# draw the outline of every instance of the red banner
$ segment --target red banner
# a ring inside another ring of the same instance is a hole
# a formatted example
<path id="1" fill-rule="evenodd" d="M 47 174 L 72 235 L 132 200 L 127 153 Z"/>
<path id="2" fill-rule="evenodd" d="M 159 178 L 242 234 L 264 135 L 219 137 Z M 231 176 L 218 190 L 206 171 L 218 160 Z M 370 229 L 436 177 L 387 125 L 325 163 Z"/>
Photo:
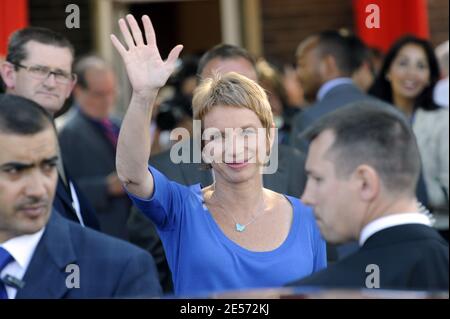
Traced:
<path id="1" fill-rule="evenodd" d="M 1 0 L 0 3 L 0 59 L 3 59 L 6 55 L 8 39 L 11 33 L 28 25 L 28 0 Z"/>
<path id="2" fill-rule="evenodd" d="M 413 34 L 422 38 L 429 38 L 429 30 L 427 0 L 353 0 L 353 5 L 355 24 L 355 30 L 358 36 L 369 46 L 378 48 L 384 52 L 400 37 L 405 34 Z"/>

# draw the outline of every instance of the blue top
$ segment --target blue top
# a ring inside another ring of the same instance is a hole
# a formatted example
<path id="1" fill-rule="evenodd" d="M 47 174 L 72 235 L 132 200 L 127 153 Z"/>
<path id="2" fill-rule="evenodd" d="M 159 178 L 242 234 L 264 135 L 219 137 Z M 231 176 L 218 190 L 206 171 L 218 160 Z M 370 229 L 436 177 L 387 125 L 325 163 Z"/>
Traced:
<path id="1" fill-rule="evenodd" d="M 287 238 L 278 248 L 267 252 L 254 252 L 240 246 L 228 238 L 221 230 L 204 204 L 200 183 L 189 187 L 168 180 L 161 172 L 152 167 L 148 167 L 154 178 L 154 192 L 152 198 L 144 199 L 128 194 L 136 206 L 155 223 L 164 247 L 174 284 L 175 294 L 184 296 L 222 292 L 228 290 L 279 287 L 289 282 L 309 275 L 326 267 L 326 245 L 321 236 L 312 213 L 312 209 L 293 197 L 286 196 L 293 207 L 293 222 Z"/>

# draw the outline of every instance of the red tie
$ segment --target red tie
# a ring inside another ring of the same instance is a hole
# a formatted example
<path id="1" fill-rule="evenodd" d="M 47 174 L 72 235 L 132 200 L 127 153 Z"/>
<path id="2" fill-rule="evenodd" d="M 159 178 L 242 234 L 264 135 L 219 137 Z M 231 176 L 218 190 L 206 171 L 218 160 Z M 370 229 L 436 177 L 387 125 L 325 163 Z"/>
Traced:
<path id="1" fill-rule="evenodd" d="M 117 130 L 115 130 L 113 123 L 108 119 L 103 119 L 101 122 L 106 136 L 113 146 L 115 150 L 116 149 L 118 137 Z"/>

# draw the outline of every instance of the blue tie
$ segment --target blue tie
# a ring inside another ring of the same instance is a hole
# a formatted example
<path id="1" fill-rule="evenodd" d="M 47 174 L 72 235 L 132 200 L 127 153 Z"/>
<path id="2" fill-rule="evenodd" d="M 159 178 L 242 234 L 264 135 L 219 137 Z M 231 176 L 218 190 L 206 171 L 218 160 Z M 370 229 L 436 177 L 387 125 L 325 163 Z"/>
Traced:
<path id="1" fill-rule="evenodd" d="M 15 259 L 9 254 L 9 252 L 2 247 L 0 247 L 0 272 L 10 263 Z M 8 296 L 4 285 L 0 280 L 0 300 L 3 299 L 8 299 Z"/>

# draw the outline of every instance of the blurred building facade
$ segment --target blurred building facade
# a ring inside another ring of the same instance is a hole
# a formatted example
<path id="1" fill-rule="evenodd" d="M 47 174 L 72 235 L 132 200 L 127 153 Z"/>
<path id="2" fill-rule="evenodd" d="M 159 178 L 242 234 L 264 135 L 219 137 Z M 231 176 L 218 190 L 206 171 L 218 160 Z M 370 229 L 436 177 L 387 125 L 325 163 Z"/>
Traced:
<path id="1" fill-rule="evenodd" d="M 113 64 L 119 77 L 121 90 L 120 105 L 126 105 L 129 98 L 129 85 L 122 65 L 110 42 L 109 34 L 118 33 L 117 20 L 129 12 L 136 15 L 149 14 L 153 21 L 162 55 L 166 56 L 171 47 L 181 42 L 184 46 L 184 54 L 200 54 L 217 43 L 224 42 L 243 46 L 257 56 L 264 56 L 270 60 L 282 63 L 293 63 L 295 50 L 299 42 L 312 33 L 326 29 L 344 29 L 352 30 L 356 27 L 355 18 L 362 13 L 354 12 L 359 4 L 368 0 L 1 0 L 0 5 L 0 57 L 5 54 L 7 37 L 13 29 L 22 27 L 22 24 L 47 27 L 63 33 L 74 43 L 78 55 L 95 52 Z M 396 0 L 389 3 L 401 1 L 411 4 L 422 5 L 427 19 L 426 23 L 430 40 L 436 45 L 448 39 L 449 30 L 449 0 Z M 80 10 L 80 28 L 67 28 L 66 19 L 69 14 L 65 10 L 69 4 L 76 4 Z M 405 23 L 401 11 L 392 23 Z M 374 0 L 373 3 L 387 2 L 383 0 Z"/>

